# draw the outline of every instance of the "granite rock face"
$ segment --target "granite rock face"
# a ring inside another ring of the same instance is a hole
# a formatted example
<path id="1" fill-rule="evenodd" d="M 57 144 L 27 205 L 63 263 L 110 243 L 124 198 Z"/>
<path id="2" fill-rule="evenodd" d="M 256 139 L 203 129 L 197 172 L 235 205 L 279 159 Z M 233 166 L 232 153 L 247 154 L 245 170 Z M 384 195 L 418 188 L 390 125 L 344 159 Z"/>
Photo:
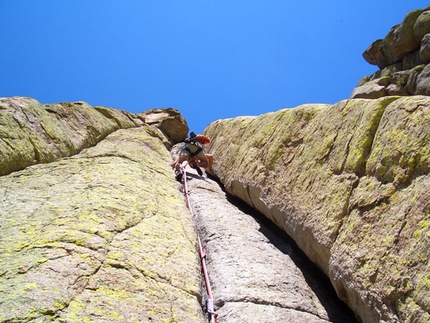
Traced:
<path id="1" fill-rule="evenodd" d="M 430 67 L 430 7 L 412 11 L 407 14 L 401 24 L 394 26 L 383 39 L 377 40 L 369 46 L 363 54 L 364 59 L 370 64 L 378 66 L 379 70 L 372 75 L 363 77 L 351 94 L 351 98 L 371 98 L 371 99 L 394 95 L 408 96 L 413 95 L 430 95 L 430 80 L 428 70 Z"/>
<path id="2" fill-rule="evenodd" d="M 143 125 L 146 121 L 141 117 L 122 110 L 102 107 L 92 107 L 84 102 L 49 104 L 41 104 L 34 99 L 22 97 L 12 97 L 8 98 L 0 98 L 0 175 L 4 175 L 38 163 L 48 163 L 63 157 L 71 156 L 78 153 L 85 148 L 93 146 L 103 139 L 109 134 L 121 128 L 128 128 Z M 172 142 L 159 130 L 152 128 L 152 133 L 162 140 L 167 149 L 171 147 Z M 168 120 L 179 119 L 178 123 L 182 121 L 182 116 L 175 115 Z M 164 119 L 160 118 L 160 122 Z"/>
<path id="3" fill-rule="evenodd" d="M 297 322 L 355 322 L 354 315 L 336 297 L 326 278 L 314 275 L 308 262 L 304 262 L 288 244 L 274 241 L 269 229 L 232 204 L 216 182 L 198 176 L 189 184 L 195 217 L 189 212 L 183 195 L 171 169 L 171 139 L 165 137 L 160 128 L 147 125 L 148 119 L 115 109 L 92 107 L 83 102 L 43 105 L 32 99 L 15 97 L 1 99 L 1 141 L 7 149 L 2 150 L 4 174 L 0 178 L 0 322 L 205 322 L 203 309 L 205 297 L 202 287 L 201 266 L 197 250 L 197 227 L 208 250 L 208 259 L 219 322 L 282 322 L 286 320 Z M 23 164 L 13 165 L 18 160 L 23 160 Z M 164 112 L 157 109 L 157 118 Z"/>
<path id="4" fill-rule="evenodd" d="M 207 264 L 218 322 L 239 323 L 248 322 L 271 323 L 283 322 L 306 323 L 352 323 L 357 322 L 351 310 L 337 298 L 327 278 L 306 259 L 286 235 L 273 229 L 271 224 L 251 209 L 242 205 L 221 189 L 218 183 L 208 178 L 201 178 L 190 173 L 188 183 L 189 196 L 203 244 L 207 251 Z"/>
<path id="5" fill-rule="evenodd" d="M 292 237 L 311 260 L 328 275 L 340 298 L 346 302 L 362 322 L 428 322 L 430 318 L 430 286 L 429 282 L 430 230 L 430 98 L 426 96 L 397 97 L 392 96 L 374 100 L 362 99 L 346 100 L 333 105 L 306 105 L 253 117 L 241 117 L 216 121 L 208 126 L 204 133 L 212 139 L 209 151 L 215 157 L 214 174 L 220 178 L 227 191 L 261 212 Z"/>
<path id="6" fill-rule="evenodd" d="M 95 109 L 84 103 L 59 104 L 46 106 L 25 98 L 1 99 L 1 115 L 2 170 L 4 174 L 0 178 L 0 322 L 202 322 L 200 264 L 196 250 L 196 229 L 169 165 L 170 154 L 159 130 L 139 122 L 136 128 L 135 116 L 116 110 L 99 107 Z"/>

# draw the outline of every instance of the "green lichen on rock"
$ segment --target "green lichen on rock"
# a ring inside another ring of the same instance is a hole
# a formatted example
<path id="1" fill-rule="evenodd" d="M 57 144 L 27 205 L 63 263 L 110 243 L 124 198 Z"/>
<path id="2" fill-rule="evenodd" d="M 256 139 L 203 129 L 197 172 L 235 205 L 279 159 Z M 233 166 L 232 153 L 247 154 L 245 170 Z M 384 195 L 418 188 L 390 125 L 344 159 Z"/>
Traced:
<path id="1" fill-rule="evenodd" d="M 137 128 L 121 129 L 112 133 L 94 147 L 88 148 L 73 156 L 46 164 L 40 164 L 0 177 L 1 224 L 0 231 L 0 272 L 2 276 L 0 289 L 7 297 L 2 300 L 2 320 L 13 322 L 49 321 L 58 322 L 92 322 L 102 317 L 105 322 L 140 322 L 149 321 L 202 322 L 200 302 L 200 269 L 196 245 L 195 227 L 170 168 L 170 155 L 160 139 L 151 135 L 152 127 L 144 126 Z"/>
<path id="2" fill-rule="evenodd" d="M 428 295 L 428 285 L 424 278 L 428 277 L 430 241 L 426 225 L 429 215 L 430 115 L 430 99 L 425 96 L 402 97 L 396 96 L 374 100 L 364 99 L 345 100 L 333 105 L 307 105 L 254 117 L 222 120 L 208 126 L 204 132 L 211 138 L 210 151 L 215 157 L 214 171 L 228 191 L 259 210 L 290 235 L 304 252 L 330 277 L 340 297 L 349 304 L 363 321 L 371 322 L 404 320 L 428 321 L 428 299 L 419 295 Z"/>
<path id="3" fill-rule="evenodd" d="M 0 98 L 0 175 L 4 175 L 38 163 L 46 163 L 76 154 L 85 148 L 93 146 L 115 130 L 135 126 L 128 113 L 113 109 L 101 108 L 95 109 L 84 102 L 49 104 L 41 104 L 34 99 L 21 97 L 13 97 L 9 98 Z"/>
<path id="4" fill-rule="evenodd" d="M 345 171 L 351 171 L 360 176 L 364 175 L 366 166 L 367 160 L 371 151 L 375 135 L 380 123 L 380 120 L 387 106 L 399 98 L 397 97 L 387 97 L 375 102 L 371 101 L 362 102 L 354 100 L 349 101 L 352 106 L 357 105 L 361 105 L 361 107 L 357 109 L 353 108 L 351 112 L 358 112 L 357 118 L 355 122 L 356 128 L 354 131 L 355 135 L 353 136 L 348 144 L 348 153 L 345 166 Z M 353 123 L 347 126 L 349 127 L 353 128 Z"/>
<path id="5" fill-rule="evenodd" d="M 429 98 L 424 96 L 418 96 L 414 97 L 406 97 L 393 102 L 387 110 L 381 120 L 381 124 L 376 134 L 375 143 L 372 148 L 372 152 L 369 157 L 366 170 L 369 175 L 375 176 L 382 182 L 393 182 L 398 185 L 407 184 L 412 178 L 428 173 L 430 169 L 430 151 L 427 146 L 430 141 L 430 135 L 428 131 L 430 127 L 430 117 Z"/>
<path id="6" fill-rule="evenodd" d="M 407 187 L 397 191 L 393 184 L 382 184 L 372 177 L 372 182 L 379 186 L 372 186 L 366 185 L 367 190 L 360 186 L 355 190 L 351 201 L 353 210 L 348 217 L 332 251 L 332 276 L 338 289 L 346 289 L 350 295 L 356 294 L 356 302 L 361 304 L 362 309 L 366 306 L 373 308 L 373 316 L 382 318 L 387 321 L 392 321 L 396 319 L 392 314 L 390 308 L 396 308 L 406 322 L 417 315 L 421 318 L 416 321 L 426 321 L 429 303 L 426 299 L 422 299 L 421 295 L 427 295 L 430 290 L 424 285 L 418 286 L 418 277 L 427 277 L 430 242 L 430 238 L 426 226 L 430 215 L 428 186 L 429 176 L 419 176 Z M 365 195 L 373 199 L 362 204 L 358 203 L 358 197 Z M 369 303 L 363 295 L 372 295 L 373 302 Z M 403 307 L 402 302 L 408 298 L 409 307 Z M 413 302 L 414 311 L 407 312 Z M 351 301 L 353 297 L 349 296 L 343 299 Z M 362 311 L 362 317 L 371 317 Z M 367 178 L 363 178 L 360 183 L 364 182 Z"/>

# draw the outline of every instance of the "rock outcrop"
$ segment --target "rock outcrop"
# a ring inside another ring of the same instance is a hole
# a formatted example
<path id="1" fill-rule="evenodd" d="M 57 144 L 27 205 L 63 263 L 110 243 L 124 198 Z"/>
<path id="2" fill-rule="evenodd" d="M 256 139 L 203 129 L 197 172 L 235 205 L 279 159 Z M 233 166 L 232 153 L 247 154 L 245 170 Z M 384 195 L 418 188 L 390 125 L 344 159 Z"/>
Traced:
<path id="1" fill-rule="evenodd" d="M 187 137 L 189 129 L 186 121 L 183 117 L 178 110 L 171 108 L 165 109 L 152 109 L 138 115 L 143 118 L 147 124 L 152 125 L 156 127 L 161 130 L 164 134 L 170 138 L 172 142 L 177 143 L 183 141 Z"/>
<path id="2" fill-rule="evenodd" d="M 430 322 L 430 286 L 429 282 L 430 230 L 430 97 L 424 96 L 395 97 L 375 100 L 361 99 L 346 100 L 333 105 L 307 105 L 253 117 L 241 117 L 217 121 L 209 125 L 204 133 L 212 139 L 209 151 L 215 157 L 214 174 L 220 178 L 227 191 L 261 212 L 292 237 L 311 260 L 327 274 L 340 297 L 351 307 L 362 322 Z"/>
<path id="3" fill-rule="evenodd" d="M 363 77 L 359 82 L 351 95 L 351 98 L 365 98 L 376 99 L 384 96 L 397 95 L 405 96 L 416 95 L 430 95 L 430 6 L 425 9 L 412 11 L 406 15 L 402 23 L 393 27 L 389 32 L 384 39 L 380 39 L 371 44 L 363 54 L 364 59 L 370 64 L 378 66 L 380 70 L 372 75 Z"/>
<path id="4" fill-rule="evenodd" d="M 168 141 L 158 129 L 144 124 L 137 116 L 114 109 L 93 108 L 82 102 L 51 105 L 40 105 L 37 101 L 25 98 L 0 99 L 1 139 L 0 218 L 0 322 L 202 322 L 200 263 L 196 249 L 196 229 L 169 165 L 171 156 L 165 145 Z"/>
<path id="5" fill-rule="evenodd" d="M 21 97 L 12 97 L 10 98 L 0 98 L 0 176 L 22 169 L 28 166 L 40 163 L 48 163 L 63 157 L 71 156 L 78 153 L 85 148 L 93 146 L 111 133 L 119 129 L 123 129 L 142 125 L 155 114 L 159 124 L 167 124 L 171 128 L 162 127 L 160 131 L 155 128 L 149 128 L 155 136 L 161 140 L 168 149 L 174 144 L 181 141 L 186 137 L 188 128 L 184 119 L 176 110 L 168 109 L 163 114 L 163 109 L 159 109 L 154 112 L 148 111 L 138 115 L 117 109 L 102 107 L 92 107 L 84 102 L 70 102 L 54 104 L 41 104 L 34 99 Z M 170 134 L 177 132 L 176 137 Z M 177 125 L 181 131 L 175 130 Z M 167 138 L 163 131 L 167 133 Z"/>

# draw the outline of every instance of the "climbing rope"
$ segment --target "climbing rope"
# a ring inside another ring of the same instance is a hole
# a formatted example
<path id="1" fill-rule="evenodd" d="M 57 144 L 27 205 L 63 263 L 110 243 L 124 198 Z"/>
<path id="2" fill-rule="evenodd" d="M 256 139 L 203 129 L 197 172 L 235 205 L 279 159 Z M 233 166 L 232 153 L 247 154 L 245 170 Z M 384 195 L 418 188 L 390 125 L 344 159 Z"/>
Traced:
<path id="1" fill-rule="evenodd" d="M 206 310 L 210 317 L 208 322 L 216 323 L 216 319 L 217 315 L 214 309 L 213 302 L 213 298 L 209 278 L 206 263 L 206 249 L 202 247 L 200 236 L 197 231 L 200 260 L 201 258 L 202 270 L 204 278 L 207 294 L 206 306 Z M 184 193 L 186 198 L 186 202 L 190 212 L 195 217 L 191 206 L 188 189 L 185 169 L 181 165 L 182 179 L 184 189 Z"/>

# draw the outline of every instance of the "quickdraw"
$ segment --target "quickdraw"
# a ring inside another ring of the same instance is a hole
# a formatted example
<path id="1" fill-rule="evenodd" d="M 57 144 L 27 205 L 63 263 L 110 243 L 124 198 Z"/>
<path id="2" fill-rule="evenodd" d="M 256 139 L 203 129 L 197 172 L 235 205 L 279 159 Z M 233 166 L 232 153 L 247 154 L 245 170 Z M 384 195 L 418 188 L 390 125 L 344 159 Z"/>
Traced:
<path id="1" fill-rule="evenodd" d="M 218 315 L 214 309 L 212 292 L 209 279 L 206 263 L 206 249 L 202 247 L 201 239 L 198 233 L 197 233 L 199 249 L 199 253 L 201 261 L 202 266 L 202 270 L 205 282 L 207 297 L 208 297 L 205 303 L 206 307 L 206 311 L 209 315 L 209 322 L 216 323 L 216 319 Z M 182 166 L 178 166 L 181 168 L 179 170 L 182 174 L 182 180 L 184 188 L 184 193 L 186 198 L 186 202 L 190 212 L 194 218 L 195 216 L 191 206 L 187 184 L 186 174 L 185 170 Z"/>

